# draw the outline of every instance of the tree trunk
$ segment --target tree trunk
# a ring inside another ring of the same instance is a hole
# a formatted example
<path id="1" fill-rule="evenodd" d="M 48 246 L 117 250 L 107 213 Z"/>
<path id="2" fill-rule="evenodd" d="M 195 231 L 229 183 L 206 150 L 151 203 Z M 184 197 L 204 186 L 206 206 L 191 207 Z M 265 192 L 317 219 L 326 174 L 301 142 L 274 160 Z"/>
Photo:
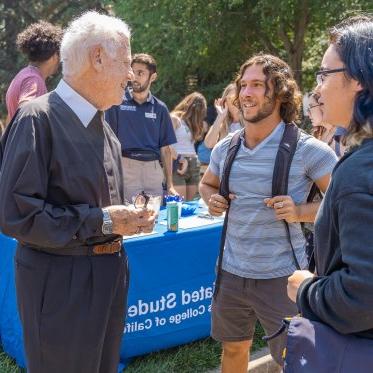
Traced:
<path id="1" fill-rule="evenodd" d="M 302 67 L 303 55 L 305 47 L 305 36 L 310 19 L 311 14 L 309 9 L 308 0 L 298 0 L 294 16 L 294 26 L 292 32 L 294 36 L 292 41 L 286 31 L 286 27 L 284 22 L 281 23 L 278 34 L 284 45 L 288 56 L 289 64 L 293 71 L 296 80 L 301 90 L 302 88 Z"/>

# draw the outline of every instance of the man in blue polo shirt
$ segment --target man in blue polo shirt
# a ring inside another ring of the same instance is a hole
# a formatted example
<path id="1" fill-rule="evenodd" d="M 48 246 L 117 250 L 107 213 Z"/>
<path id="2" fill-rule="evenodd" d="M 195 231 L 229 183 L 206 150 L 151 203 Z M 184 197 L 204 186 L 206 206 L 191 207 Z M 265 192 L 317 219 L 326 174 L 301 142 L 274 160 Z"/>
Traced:
<path id="1" fill-rule="evenodd" d="M 172 182 L 172 160 L 169 146 L 177 142 L 167 106 L 161 101 L 151 94 L 150 89 L 152 83 L 157 77 L 155 60 L 152 56 L 145 54 L 134 54 L 131 65 L 135 77 L 132 83 L 132 90 L 127 89 L 121 105 L 110 108 L 106 113 L 106 119 L 117 136 L 122 146 L 122 161 L 124 177 L 125 198 L 130 201 L 135 196 L 142 191 L 152 195 L 162 195 L 163 191 L 162 182 L 166 180 L 168 194 L 176 194 Z"/>

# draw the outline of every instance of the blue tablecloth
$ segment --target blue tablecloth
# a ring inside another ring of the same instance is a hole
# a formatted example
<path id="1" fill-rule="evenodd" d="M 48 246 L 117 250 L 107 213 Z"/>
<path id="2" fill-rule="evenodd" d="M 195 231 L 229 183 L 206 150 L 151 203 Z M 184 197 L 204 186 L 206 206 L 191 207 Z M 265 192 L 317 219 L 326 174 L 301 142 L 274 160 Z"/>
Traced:
<path id="1" fill-rule="evenodd" d="M 166 231 L 166 226 L 157 225 L 157 234 L 126 240 L 124 245 L 129 258 L 130 270 L 130 282 L 127 319 L 121 350 L 121 361 L 124 365 L 132 357 L 190 342 L 208 336 L 210 331 L 210 306 L 214 276 L 214 268 L 218 251 L 221 223 L 192 229 L 180 230 L 176 233 Z M 25 366 L 22 333 L 16 304 L 13 259 L 17 242 L 0 234 L 0 341 L 5 352 L 16 359 L 18 365 Z"/>

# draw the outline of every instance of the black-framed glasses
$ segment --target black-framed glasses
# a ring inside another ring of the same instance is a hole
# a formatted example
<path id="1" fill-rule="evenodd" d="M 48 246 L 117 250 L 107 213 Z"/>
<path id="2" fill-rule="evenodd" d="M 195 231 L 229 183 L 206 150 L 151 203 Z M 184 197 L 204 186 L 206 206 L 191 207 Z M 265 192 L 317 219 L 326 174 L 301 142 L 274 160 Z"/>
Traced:
<path id="1" fill-rule="evenodd" d="M 335 73 L 346 71 L 346 68 L 338 68 L 336 69 L 328 69 L 317 71 L 315 75 L 316 75 L 316 79 L 317 85 L 322 85 L 326 76 L 330 74 Z"/>

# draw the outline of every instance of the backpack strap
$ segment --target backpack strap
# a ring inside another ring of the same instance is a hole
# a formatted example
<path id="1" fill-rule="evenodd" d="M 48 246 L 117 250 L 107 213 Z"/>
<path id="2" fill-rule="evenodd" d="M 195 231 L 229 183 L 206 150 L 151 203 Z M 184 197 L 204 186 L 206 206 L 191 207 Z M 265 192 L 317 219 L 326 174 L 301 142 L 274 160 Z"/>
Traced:
<path id="1" fill-rule="evenodd" d="M 309 193 L 308 198 L 307 196 L 307 201 L 308 203 L 313 202 L 317 194 L 318 195 L 322 198 L 322 196 L 321 192 L 315 183 L 314 182 Z"/>
<path id="2" fill-rule="evenodd" d="M 240 136 L 243 130 L 242 130 L 235 133 L 232 138 L 230 142 L 225 161 L 224 163 L 222 175 L 219 188 L 219 194 L 222 195 L 229 203 L 229 177 L 232 165 L 241 144 L 241 140 Z"/>
<path id="3" fill-rule="evenodd" d="M 288 191 L 288 182 L 291 163 L 294 156 L 299 138 L 301 132 L 295 123 L 290 123 L 285 125 L 284 133 L 279 146 L 275 162 L 272 181 L 272 196 L 283 195 L 287 195 Z M 288 240 L 290 245 L 295 266 L 299 270 L 301 268 L 297 259 L 294 248 L 292 244 L 289 225 L 285 220 L 283 220 Z"/>
<path id="4" fill-rule="evenodd" d="M 219 289 L 221 276 L 222 266 L 222 262 L 224 250 L 226 235 L 228 219 L 229 210 L 230 206 L 229 191 L 229 177 L 232 165 L 238 151 L 240 147 L 241 141 L 240 135 L 244 131 L 242 130 L 235 133 L 232 138 L 230 142 L 223 168 L 223 170 L 219 188 L 219 194 L 223 196 L 228 202 L 228 208 L 226 211 L 223 226 L 220 243 L 219 255 L 218 258 L 217 271 L 214 290 L 214 297 L 216 297 Z"/>
<path id="5" fill-rule="evenodd" d="M 285 129 L 278 149 L 274 167 L 272 182 L 272 196 L 281 195 L 287 195 L 288 189 L 288 182 L 289 174 L 291 163 L 295 153 L 297 145 L 300 135 L 300 131 L 295 123 L 285 124 Z"/>

